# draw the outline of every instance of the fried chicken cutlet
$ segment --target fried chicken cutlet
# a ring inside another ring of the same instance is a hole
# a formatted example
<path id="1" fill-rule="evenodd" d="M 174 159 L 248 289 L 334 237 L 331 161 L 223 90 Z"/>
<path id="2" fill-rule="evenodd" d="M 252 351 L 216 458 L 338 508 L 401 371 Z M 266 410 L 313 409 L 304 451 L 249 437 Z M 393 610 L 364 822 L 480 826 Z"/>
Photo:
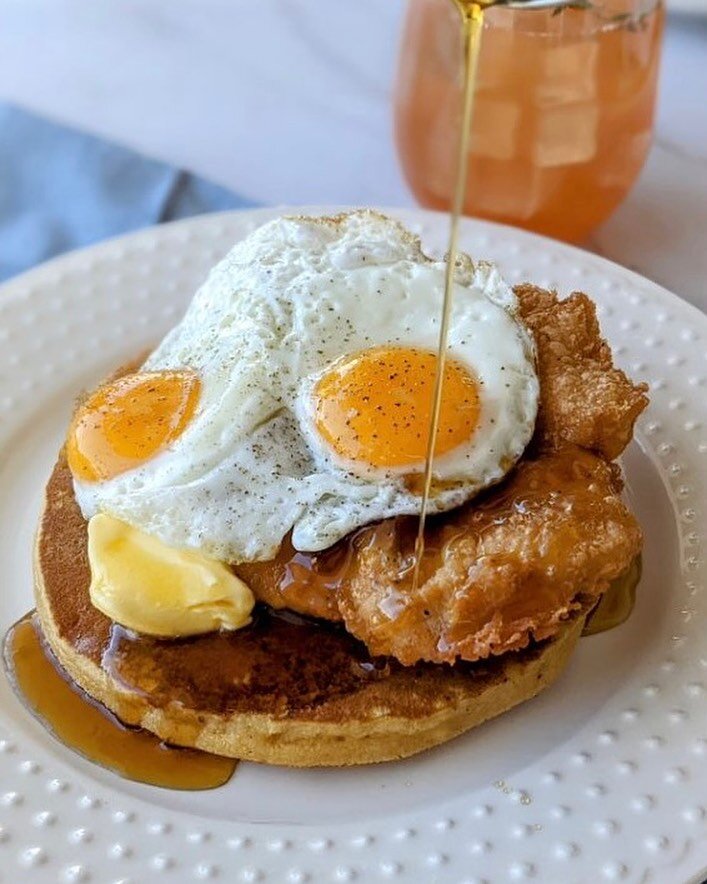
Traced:
<path id="1" fill-rule="evenodd" d="M 572 611 L 601 595 L 640 552 L 641 533 L 636 520 L 621 500 L 622 481 L 619 468 L 611 463 L 630 441 L 635 421 L 647 404 L 646 384 L 635 385 L 613 363 L 609 347 L 601 336 L 594 304 L 583 292 L 561 301 L 555 293 L 530 285 L 516 286 L 521 317 L 534 337 L 540 386 L 540 405 L 534 439 L 514 471 L 501 483 L 462 508 L 431 520 L 422 581 L 413 594 L 409 580 L 415 520 L 400 518 L 364 528 L 352 538 L 317 556 L 297 554 L 287 541 L 274 561 L 236 566 L 259 599 L 276 608 L 285 607 L 310 616 L 344 622 L 348 631 L 364 642 L 372 653 L 396 657 L 401 663 L 472 661 L 524 647 L 531 641 L 553 636 Z"/>

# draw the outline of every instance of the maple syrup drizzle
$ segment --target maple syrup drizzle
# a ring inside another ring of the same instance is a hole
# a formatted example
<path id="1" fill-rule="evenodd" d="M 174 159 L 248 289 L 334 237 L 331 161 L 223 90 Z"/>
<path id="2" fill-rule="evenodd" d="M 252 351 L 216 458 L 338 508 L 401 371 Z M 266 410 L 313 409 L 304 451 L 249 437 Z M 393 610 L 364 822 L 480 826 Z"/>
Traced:
<path id="1" fill-rule="evenodd" d="M 43 640 L 37 613 L 30 613 L 12 627 L 6 635 L 3 651 L 6 670 L 13 689 L 23 703 L 54 737 L 84 757 L 128 779 L 166 788 L 186 790 L 208 790 L 224 785 L 231 777 L 238 761 L 196 750 L 171 747 L 146 730 L 124 726 L 111 712 L 84 693 L 60 667 Z"/>
<path id="2" fill-rule="evenodd" d="M 425 553 L 425 525 L 433 474 L 434 451 L 437 437 L 442 398 L 449 322 L 452 304 L 454 273 L 458 248 L 458 227 L 466 193 L 469 147 L 478 61 L 480 50 L 485 7 L 502 4 L 505 0 L 452 0 L 460 13 L 463 50 L 463 82 L 461 116 L 458 144 L 457 162 L 451 212 L 441 321 L 433 400 L 422 492 L 422 498 L 413 555 L 412 576 L 413 593 L 418 588 L 421 568 Z M 615 581 L 589 617 L 583 635 L 590 635 L 609 630 L 623 623 L 630 615 L 634 605 L 636 587 L 640 579 L 641 567 L 639 558 L 632 564 L 627 573 Z"/>
<path id="3" fill-rule="evenodd" d="M 453 0 L 460 13 L 463 45 L 463 83 L 461 117 L 454 191 L 453 195 L 446 263 L 443 301 L 432 408 L 428 438 L 421 505 L 414 554 L 412 585 L 413 592 L 418 588 L 420 568 L 424 552 L 424 530 L 432 480 L 434 455 L 440 417 L 447 350 L 448 329 L 451 312 L 455 270 L 458 247 L 458 228 L 466 190 L 469 147 L 477 66 L 480 49 L 483 20 L 483 9 L 479 3 L 466 0 Z"/>
<path id="4" fill-rule="evenodd" d="M 642 570 L 642 562 L 640 554 L 634 560 L 628 570 L 621 576 L 615 580 L 588 617 L 582 635 L 586 636 L 598 634 L 615 628 L 625 622 L 632 613 L 635 603 L 637 586 L 640 581 Z"/>

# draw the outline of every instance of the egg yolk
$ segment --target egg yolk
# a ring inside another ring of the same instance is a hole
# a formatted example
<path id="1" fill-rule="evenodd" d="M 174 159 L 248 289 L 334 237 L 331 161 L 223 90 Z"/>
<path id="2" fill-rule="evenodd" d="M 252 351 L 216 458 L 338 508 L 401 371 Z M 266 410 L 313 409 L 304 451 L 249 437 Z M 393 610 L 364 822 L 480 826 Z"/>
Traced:
<path id="1" fill-rule="evenodd" d="M 315 422 L 319 433 L 338 454 L 346 459 L 384 468 L 421 466 L 425 460 L 431 419 L 437 357 L 433 352 L 399 347 L 378 347 L 357 353 L 333 366 L 317 383 L 314 390 Z M 477 381 L 461 363 L 446 359 L 441 409 L 434 456 L 444 455 L 472 437 L 478 421 L 480 406 Z"/>
<path id="2" fill-rule="evenodd" d="M 193 417 L 200 396 L 201 384 L 194 372 L 184 370 L 134 373 L 98 387 L 79 407 L 71 424 L 67 441 L 67 457 L 72 473 L 76 478 L 87 481 L 107 480 L 135 467 L 153 457 L 181 435 Z"/>

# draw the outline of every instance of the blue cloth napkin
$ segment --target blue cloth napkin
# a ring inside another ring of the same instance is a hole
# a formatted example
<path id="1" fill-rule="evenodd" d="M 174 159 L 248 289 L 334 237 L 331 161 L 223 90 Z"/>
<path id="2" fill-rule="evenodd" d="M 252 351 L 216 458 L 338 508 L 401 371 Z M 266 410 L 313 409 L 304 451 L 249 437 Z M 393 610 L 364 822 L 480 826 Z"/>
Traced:
<path id="1" fill-rule="evenodd" d="M 210 211 L 250 207 L 255 204 L 203 179 L 142 156 L 130 150 L 51 122 L 14 107 L 0 104 L 0 280 L 7 278 L 62 252 L 146 226 Z"/>

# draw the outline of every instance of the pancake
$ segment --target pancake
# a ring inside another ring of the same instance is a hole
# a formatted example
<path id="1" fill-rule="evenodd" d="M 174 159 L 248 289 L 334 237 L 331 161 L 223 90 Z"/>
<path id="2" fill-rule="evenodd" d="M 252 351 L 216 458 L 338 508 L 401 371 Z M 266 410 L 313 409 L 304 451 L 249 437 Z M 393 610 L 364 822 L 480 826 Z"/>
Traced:
<path id="1" fill-rule="evenodd" d="M 87 526 L 74 497 L 71 475 L 62 453 L 48 484 L 36 542 L 35 587 L 37 608 L 46 640 L 64 669 L 77 684 L 127 724 L 142 726 L 170 743 L 252 761 L 300 767 L 352 765 L 400 759 L 441 744 L 532 697 L 554 682 L 564 669 L 579 638 L 591 602 L 572 614 L 554 637 L 521 650 L 476 663 L 402 665 L 389 658 L 371 657 L 365 646 L 336 625 L 264 609 L 257 611 L 253 624 L 243 630 L 168 641 L 135 635 L 116 625 L 92 606 L 89 596 L 90 572 L 87 555 Z"/>

